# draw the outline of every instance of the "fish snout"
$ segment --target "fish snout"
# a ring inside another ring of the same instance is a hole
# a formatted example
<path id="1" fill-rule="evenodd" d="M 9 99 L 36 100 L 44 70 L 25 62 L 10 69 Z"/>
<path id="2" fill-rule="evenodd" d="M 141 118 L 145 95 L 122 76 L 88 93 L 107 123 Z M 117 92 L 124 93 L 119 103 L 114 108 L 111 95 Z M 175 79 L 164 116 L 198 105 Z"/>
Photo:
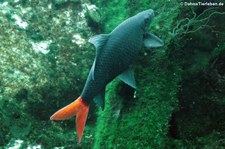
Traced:
<path id="1" fill-rule="evenodd" d="M 155 16 L 154 11 L 155 10 L 149 9 L 150 18 L 153 18 Z"/>
<path id="2" fill-rule="evenodd" d="M 148 27 L 152 21 L 155 15 L 154 11 L 151 9 L 149 9 L 146 17 L 146 23 L 147 21 L 146 26 L 147 27 Z"/>

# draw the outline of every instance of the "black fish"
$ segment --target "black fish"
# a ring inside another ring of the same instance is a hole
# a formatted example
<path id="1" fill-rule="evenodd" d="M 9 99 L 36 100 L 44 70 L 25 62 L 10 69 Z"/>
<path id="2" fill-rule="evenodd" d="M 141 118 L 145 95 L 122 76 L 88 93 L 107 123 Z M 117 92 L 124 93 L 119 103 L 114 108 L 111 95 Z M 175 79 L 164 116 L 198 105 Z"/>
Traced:
<path id="1" fill-rule="evenodd" d="M 147 30 L 154 16 L 154 11 L 150 9 L 145 11 L 141 12 L 134 16 L 129 18 L 116 27 L 110 34 L 102 34 L 94 36 L 89 39 L 89 42 L 95 46 L 96 50 L 96 56 L 91 69 L 88 76 L 86 83 L 81 94 L 79 98 L 69 105 L 61 109 L 54 114 L 50 119 L 53 120 L 62 120 L 67 119 L 73 116 L 76 116 L 76 124 L 78 136 L 78 142 L 81 142 L 83 132 L 87 117 L 90 103 L 93 99 L 98 104 L 104 109 L 104 104 L 105 88 L 107 84 L 113 80 L 117 76 L 123 81 L 132 87 L 136 89 L 136 85 L 133 71 L 129 69 L 129 66 L 137 55 L 144 42 L 144 46 L 148 48 L 164 46 L 162 40 L 152 34 L 147 32 Z"/>

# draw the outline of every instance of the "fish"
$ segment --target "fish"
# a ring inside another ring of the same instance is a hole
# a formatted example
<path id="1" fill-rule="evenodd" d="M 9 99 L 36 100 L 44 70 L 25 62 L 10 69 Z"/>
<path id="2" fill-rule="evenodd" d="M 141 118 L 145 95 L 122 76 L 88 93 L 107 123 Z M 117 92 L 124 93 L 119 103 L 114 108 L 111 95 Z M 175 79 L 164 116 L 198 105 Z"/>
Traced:
<path id="1" fill-rule="evenodd" d="M 76 129 L 78 137 L 78 143 L 80 143 L 82 138 L 84 129 L 88 114 L 89 108 L 90 103 L 93 101 L 104 109 L 105 99 L 105 89 L 107 84 L 117 77 L 125 83 L 132 87 L 132 88 L 136 89 L 136 83 L 133 69 L 129 67 L 138 54 L 143 45 L 148 49 L 162 47 L 164 44 L 162 40 L 155 35 L 147 31 L 155 15 L 153 9 L 148 9 L 137 14 L 127 19 L 117 26 L 111 33 L 107 34 L 101 34 L 91 37 L 88 41 L 93 44 L 96 50 L 96 55 L 95 57 L 82 92 L 78 98 L 73 102 L 65 107 L 59 110 L 50 117 L 50 120 L 65 120 L 70 118 L 76 116 Z"/>

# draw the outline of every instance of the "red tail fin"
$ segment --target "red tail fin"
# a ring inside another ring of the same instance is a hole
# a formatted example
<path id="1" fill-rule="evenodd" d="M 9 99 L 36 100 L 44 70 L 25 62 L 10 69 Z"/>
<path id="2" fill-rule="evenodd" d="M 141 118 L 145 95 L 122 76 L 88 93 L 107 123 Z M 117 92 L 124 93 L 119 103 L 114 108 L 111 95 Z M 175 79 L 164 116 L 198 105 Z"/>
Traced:
<path id="1" fill-rule="evenodd" d="M 62 120 L 69 119 L 71 117 L 76 115 L 76 127 L 78 135 L 78 141 L 80 144 L 80 140 L 81 142 L 83 132 L 87 117 L 89 108 L 89 106 L 88 106 L 83 102 L 81 97 L 80 97 L 72 103 L 63 108 L 59 110 L 49 118 L 52 120 Z"/>

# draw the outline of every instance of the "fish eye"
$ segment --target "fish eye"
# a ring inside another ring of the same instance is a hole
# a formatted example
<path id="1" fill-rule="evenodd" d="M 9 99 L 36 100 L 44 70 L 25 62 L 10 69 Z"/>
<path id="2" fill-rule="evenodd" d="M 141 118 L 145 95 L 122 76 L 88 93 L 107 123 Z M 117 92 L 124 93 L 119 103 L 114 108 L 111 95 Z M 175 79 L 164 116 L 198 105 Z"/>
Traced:
<path id="1" fill-rule="evenodd" d="M 150 18 L 146 16 L 144 20 L 145 23 L 148 23 L 150 20 Z"/>

